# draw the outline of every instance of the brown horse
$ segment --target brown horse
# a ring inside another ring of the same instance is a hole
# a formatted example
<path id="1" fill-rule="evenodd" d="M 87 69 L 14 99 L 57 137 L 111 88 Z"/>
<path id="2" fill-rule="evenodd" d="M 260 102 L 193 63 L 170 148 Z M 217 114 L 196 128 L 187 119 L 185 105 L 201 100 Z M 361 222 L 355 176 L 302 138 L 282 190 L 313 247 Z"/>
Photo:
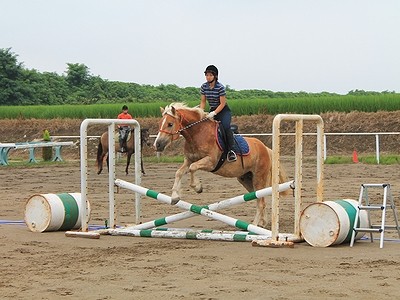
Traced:
<path id="1" fill-rule="evenodd" d="M 97 174 L 101 174 L 103 167 L 103 160 L 107 155 L 107 168 L 109 164 L 108 157 L 108 132 L 104 132 L 101 136 L 100 141 L 98 146 L 97 157 L 97 166 L 98 170 Z M 135 140 L 134 136 L 132 131 L 132 133 L 126 142 L 126 146 L 127 160 L 126 167 L 125 171 L 128 176 L 128 167 L 129 167 L 132 154 L 134 154 L 135 150 L 134 146 L 135 144 Z M 140 135 L 141 137 L 141 147 L 143 148 L 144 145 L 151 146 L 150 140 L 149 129 L 141 129 Z M 120 147 L 119 145 L 118 138 L 116 138 L 116 143 L 115 147 L 117 153 Z M 141 170 L 142 174 L 145 174 L 143 163 L 143 161 L 141 158 Z"/>
<path id="2" fill-rule="evenodd" d="M 215 134 L 216 130 L 217 122 L 206 118 L 206 113 L 201 109 L 197 107 L 191 109 L 182 103 L 173 103 L 161 109 L 162 117 L 158 134 L 154 144 L 156 151 L 162 151 L 181 135 L 185 138 L 184 153 L 184 164 L 177 170 L 171 196 L 173 203 L 177 203 L 180 199 L 181 178 L 185 174 L 190 173 L 190 186 L 198 193 L 202 193 L 202 185 L 199 179 L 195 175 L 196 170 L 213 171 L 217 164 L 223 151 L 218 147 Z M 225 177 L 236 177 L 239 182 L 250 192 L 251 192 L 271 186 L 272 182 L 272 150 L 267 147 L 258 139 L 245 137 L 250 149 L 249 155 L 243 156 L 234 162 L 224 162 L 215 174 Z M 257 211 L 254 219 L 253 224 L 264 227 L 267 225 L 267 221 L 265 212 L 266 208 L 266 201 L 263 197 L 257 200 Z M 280 183 L 286 182 L 286 176 L 282 173 L 280 176 Z"/>

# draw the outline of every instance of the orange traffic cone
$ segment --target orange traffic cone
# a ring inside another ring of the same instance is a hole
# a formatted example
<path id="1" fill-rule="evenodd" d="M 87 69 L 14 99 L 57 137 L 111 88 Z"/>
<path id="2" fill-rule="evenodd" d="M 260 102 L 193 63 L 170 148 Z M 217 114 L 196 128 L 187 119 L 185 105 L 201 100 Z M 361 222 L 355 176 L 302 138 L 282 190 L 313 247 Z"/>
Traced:
<path id="1" fill-rule="evenodd" d="M 353 163 L 358 163 L 359 162 L 358 157 L 357 151 L 355 149 L 353 152 Z"/>

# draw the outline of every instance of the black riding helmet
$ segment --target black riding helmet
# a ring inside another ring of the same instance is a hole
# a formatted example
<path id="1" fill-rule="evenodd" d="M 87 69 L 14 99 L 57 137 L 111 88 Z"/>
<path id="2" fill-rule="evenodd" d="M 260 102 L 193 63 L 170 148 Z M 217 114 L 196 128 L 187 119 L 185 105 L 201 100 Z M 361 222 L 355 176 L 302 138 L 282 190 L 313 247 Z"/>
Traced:
<path id="1" fill-rule="evenodd" d="M 209 65 L 204 72 L 204 74 L 208 73 L 212 73 L 216 78 L 217 80 L 218 78 L 218 71 L 217 67 L 216 67 L 213 65 Z"/>

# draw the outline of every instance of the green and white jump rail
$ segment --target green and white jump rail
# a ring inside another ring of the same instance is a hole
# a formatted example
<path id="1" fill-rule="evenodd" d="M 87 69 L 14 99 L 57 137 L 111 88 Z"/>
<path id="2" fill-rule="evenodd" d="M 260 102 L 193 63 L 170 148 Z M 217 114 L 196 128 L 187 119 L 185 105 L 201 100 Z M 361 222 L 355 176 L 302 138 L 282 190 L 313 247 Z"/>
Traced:
<path id="1" fill-rule="evenodd" d="M 181 200 L 175 205 L 185 211 L 185 212 L 158 219 L 135 226 L 131 227 L 113 229 L 109 229 L 109 233 L 115 235 L 129 235 L 130 230 L 136 235 L 140 236 L 140 230 L 144 230 L 160 226 L 188 218 L 198 215 L 202 215 L 212 219 L 217 220 L 229 225 L 263 236 L 263 239 L 272 239 L 271 231 L 238 219 L 234 218 L 215 212 L 217 210 L 226 208 L 241 203 L 243 203 L 273 194 L 271 187 L 228 199 L 205 206 L 200 206 L 189 203 L 185 201 Z M 171 205 L 171 197 L 132 183 L 117 179 L 115 185 L 152 198 L 158 201 Z M 298 236 L 291 234 L 279 233 L 279 240 L 286 241 L 299 241 Z M 293 180 L 279 185 L 279 191 L 281 192 L 290 189 L 294 184 Z M 148 234 L 148 236 L 157 235 L 158 236 L 163 234 L 158 233 L 144 232 L 141 234 Z"/>
<path id="2" fill-rule="evenodd" d="M 108 233 L 112 235 L 142 237 L 148 237 L 180 239 L 203 240 L 226 241 L 245 241 L 266 240 L 270 238 L 269 236 L 252 234 L 252 233 L 241 231 L 230 231 L 208 230 L 196 230 L 192 229 L 172 228 L 166 228 L 146 229 L 140 230 L 131 228 L 127 230 L 113 230 Z"/>

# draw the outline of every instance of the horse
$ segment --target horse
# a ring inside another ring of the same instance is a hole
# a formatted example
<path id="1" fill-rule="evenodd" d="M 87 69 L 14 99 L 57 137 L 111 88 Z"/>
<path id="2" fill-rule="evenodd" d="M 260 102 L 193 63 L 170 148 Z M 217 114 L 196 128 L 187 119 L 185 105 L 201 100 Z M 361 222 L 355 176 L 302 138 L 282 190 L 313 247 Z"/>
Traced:
<path id="1" fill-rule="evenodd" d="M 200 180 L 195 176 L 195 172 L 199 170 L 213 172 L 218 175 L 232 178 L 236 177 L 239 182 L 249 193 L 272 185 L 272 150 L 262 143 L 259 139 L 247 137 L 243 138 L 247 141 L 250 150 L 248 155 L 239 157 L 235 162 L 227 162 L 226 160 L 218 170 L 216 167 L 223 152 L 217 144 L 216 131 L 219 122 L 207 118 L 204 110 L 198 107 L 189 107 L 183 103 L 172 103 L 161 109 L 162 117 L 160 121 L 159 131 L 156 138 L 154 145 L 156 151 L 161 152 L 182 135 L 185 140 L 184 147 L 184 162 L 176 172 L 171 196 L 172 204 L 176 204 L 180 199 L 181 182 L 183 175 L 190 173 L 190 185 L 197 193 L 201 193 L 203 190 Z M 257 201 L 257 208 L 253 224 L 258 226 L 267 227 L 266 208 L 266 198 L 259 198 Z M 286 175 L 282 168 L 279 175 L 280 183 L 286 182 Z"/>
<path id="2" fill-rule="evenodd" d="M 108 132 L 104 132 L 101 136 L 97 152 L 97 167 L 98 171 L 97 174 L 101 174 L 103 167 L 103 160 L 107 155 L 107 167 L 109 166 L 108 155 Z M 130 163 L 131 157 L 135 150 L 134 146 L 135 144 L 135 138 L 132 132 L 126 143 L 126 147 L 127 159 L 126 167 L 125 171 L 128 176 L 128 168 Z M 151 146 L 150 139 L 149 129 L 141 129 L 140 135 L 141 137 L 141 147 L 143 148 L 144 145 Z M 144 176 L 145 174 L 143 163 L 143 159 L 141 159 L 141 171 Z M 119 143 L 117 138 L 115 148 L 117 153 L 120 147 Z"/>

